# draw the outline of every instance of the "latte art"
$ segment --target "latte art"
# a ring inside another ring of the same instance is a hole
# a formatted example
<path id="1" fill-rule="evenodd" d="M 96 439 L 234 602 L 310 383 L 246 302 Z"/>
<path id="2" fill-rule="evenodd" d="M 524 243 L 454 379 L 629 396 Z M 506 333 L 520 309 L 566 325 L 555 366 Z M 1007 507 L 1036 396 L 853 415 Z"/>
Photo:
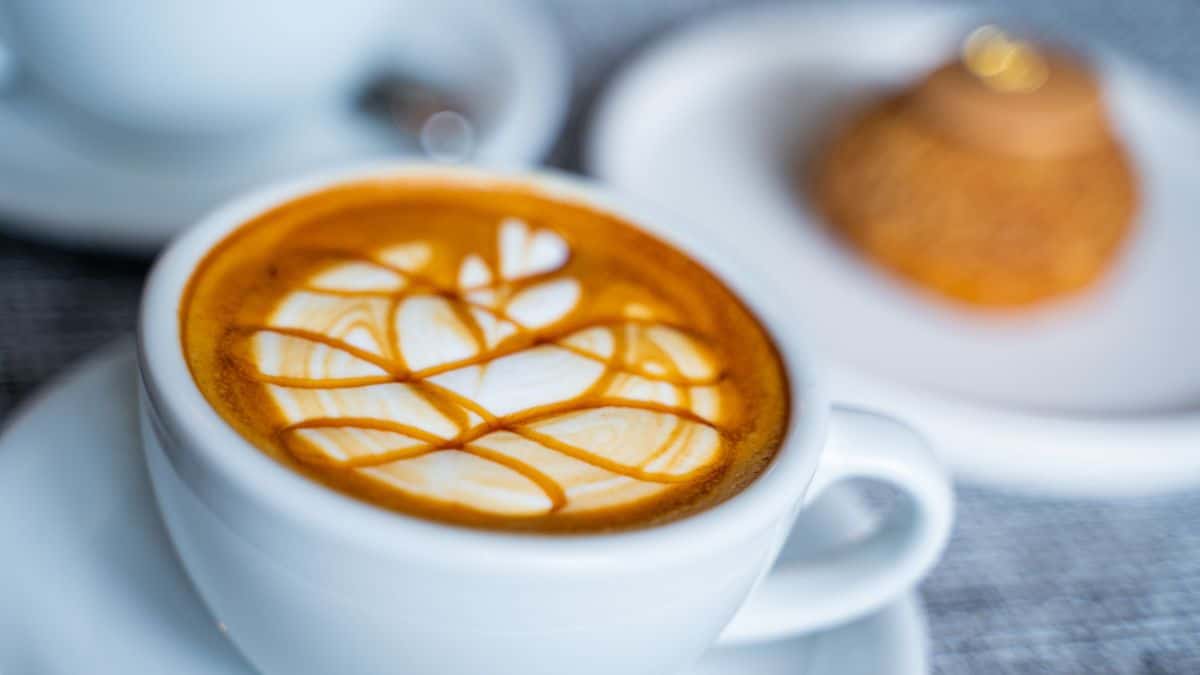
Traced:
<path id="1" fill-rule="evenodd" d="M 588 522 L 700 495 L 739 476 L 729 468 L 761 461 L 741 447 L 747 439 L 778 439 L 782 418 L 778 402 L 764 409 L 775 426 L 761 433 L 745 406 L 764 397 L 746 389 L 745 362 L 729 360 L 729 344 L 722 345 L 718 312 L 700 324 L 688 321 L 714 300 L 710 288 L 676 307 L 666 291 L 630 273 L 597 274 L 603 258 L 554 227 L 512 212 L 471 216 L 472 227 L 449 235 L 433 223 L 399 228 L 382 242 L 372 237 L 318 237 L 301 245 L 285 243 L 275 258 L 256 266 L 260 281 L 244 270 L 233 276 L 246 288 L 228 295 L 244 303 L 222 330 L 212 324 L 214 364 L 229 374 L 218 386 L 240 398 L 232 417 L 293 464 L 370 501 L 466 522 Z"/>
<path id="2" fill-rule="evenodd" d="M 678 483 L 701 478 L 721 455 L 719 364 L 698 339 L 648 316 L 645 308 L 630 304 L 623 316 L 604 321 L 579 323 L 565 320 L 583 299 L 579 281 L 559 274 L 571 251 L 554 231 L 533 229 L 519 219 L 507 219 L 498 226 L 498 261 L 495 267 L 475 253 L 461 260 L 455 287 L 443 288 L 423 275 L 434 249 L 428 242 L 409 242 L 337 263 L 285 297 L 263 326 L 253 326 L 252 378 L 266 386 L 287 424 L 277 431 L 285 447 L 300 461 L 351 468 L 410 494 L 488 512 L 515 515 L 606 508 L 638 501 Z"/>

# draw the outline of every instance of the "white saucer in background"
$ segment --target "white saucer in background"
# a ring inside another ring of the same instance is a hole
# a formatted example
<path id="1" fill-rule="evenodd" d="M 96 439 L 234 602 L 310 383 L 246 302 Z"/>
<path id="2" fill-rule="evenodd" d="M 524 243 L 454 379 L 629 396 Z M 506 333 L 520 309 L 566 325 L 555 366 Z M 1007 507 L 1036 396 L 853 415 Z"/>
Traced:
<path id="1" fill-rule="evenodd" d="M 237 193 L 284 176 L 336 164 L 418 152 L 414 143 L 344 101 L 264 138 L 248 138 L 221 148 L 132 147 L 128 137 L 108 137 L 117 132 L 95 125 L 82 130 L 29 87 L 0 90 L 0 227 L 27 236 L 71 245 L 148 254 L 208 210 Z M 396 24 L 395 57 L 408 75 L 448 83 L 451 92 L 462 96 L 480 124 L 476 160 L 485 164 L 520 165 L 537 163 L 548 152 L 564 120 L 569 100 L 569 65 L 558 34 L 540 8 L 524 0 L 500 0 L 481 12 L 473 2 L 422 4 L 422 12 L 409 12 Z"/>
<path id="2" fill-rule="evenodd" d="M 0 591 L 0 673 L 119 675 L 168 672 L 178 675 L 252 675 L 249 668 L 207 614 L 178 561 L 160 521 L 143 463 L 136 423 L 136 367 L 132 341 L 124 341 L 101 352 L 63 376 L 12 416 L 0 441 L 0 549 L 4 556 Z M 765 645 L 716 650 L 693 671 L 695 675 L 797 675 L 924 675 L 927 671 L 925 620 L 917 598 L 910 594 L 877 614 L 839 628 Z M 856 496 L 841 489 L 806 511 L 784 556 L 813 555 L 868 528 L 870 519 Z"/>
<path id="3" fill-rule="evenodd" d="M 776 301 L 788 304 L 830 361 L 837 398 L 891 412 L 926 431 L 961 478 L 1028 490 L 1080 496 L 1126 495 L 1160 491 L 1200 484 L 1200 271 L 1200 190 L 1197 185 L 1200 127 L 1198 108 L 1121 59 L 1104 54 L 1099 61 L 1113 116 L 1141 174 L 1144 207 L 1135 237 L 1109 277 L 1090 293 L 1023 313 L 987 316 L 952 306 L 884 276 L 833 241 L 795 189 L 797 160 L 845 110 L 885 89 L 902 86 L 950 55 L 979 19 L 961 11 L 934 8 L 866 6 L 847 9 L 776 6 L 735 10 L 684 29 L 648 49 L 618 78 L 599 105 L 587 147 L 591 174 L 681 212 L 700 226 L 727 230 L 731 253 L 775 270 L 793 293 Z"/>

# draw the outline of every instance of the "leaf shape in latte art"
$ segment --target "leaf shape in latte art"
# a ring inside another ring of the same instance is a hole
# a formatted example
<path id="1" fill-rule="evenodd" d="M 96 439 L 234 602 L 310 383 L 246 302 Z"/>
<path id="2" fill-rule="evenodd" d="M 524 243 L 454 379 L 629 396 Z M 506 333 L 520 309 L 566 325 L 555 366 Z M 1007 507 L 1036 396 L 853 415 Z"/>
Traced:
<path id="1" fill-rule="evenodd" d="M 262 383 L 286 420 L 277 433 L 282 444 L 298 461 L 357 472 L 411 496 L 501 515 L 541 515 L 553 512 L 585 512 L 632 504 L 709 475 L 723 457 L 721 366 L 703 340 L 685 330 L 657 321 L 645 306 L 631 304 L 622 315 L 603 320 L 571 321 L 572 313 L 584 302 L 582 285 L 563 271 L 572 253 L 559 234 L 511 218 L 499 223 L 496 262 L 472 253 L 460 260 L 454 287 L 439 287 L 427 273 L 436 249 L 424 242 L 409 242 L 336 263 L 281 300 L 263 325 L 249 326 L 251 345 L 247 376 Z"/>

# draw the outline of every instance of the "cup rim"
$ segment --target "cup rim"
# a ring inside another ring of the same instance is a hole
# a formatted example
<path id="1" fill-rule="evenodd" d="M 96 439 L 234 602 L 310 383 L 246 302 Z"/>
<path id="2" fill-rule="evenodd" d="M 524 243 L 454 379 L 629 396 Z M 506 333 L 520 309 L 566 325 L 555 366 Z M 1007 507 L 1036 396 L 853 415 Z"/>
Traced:
<path id="1" fill-rule="evenodd" d="M 254 190 L 214 210 L 175 240 L 153 265 L 143 293 L 138 329 L 139 366 L 147 394 L 161 421 L 195 458 L 260 506 L 303 518 L 306 524 L 380 551 L 429 556 L 442 561 L 476 562 L 483 553 L 492 567 L 627 565 L 651 567 L 712 552 L 755 535 L 782 520 L 789 527 L 817 467 L 829 409 L 814 363 L 783 303 L 787 290 L 774 276 L 739 261 L 716 231 L 682 221 L 664 210 L 615 193 L 591 180 L 545 169 L 519 171 L 470 168 L 423 162 L 388 161 L 335 169 Z M 784 364 L 790 392 L 789 426 L 782 444 L 767 469 L 736 494 L 704 510 L 667 523 L 623 531 L 558 535 L 479 529 L 439 522 L 378 507 L 331 489 L 277 462 L 244 438 L 216 412 L 195 383 L 183 353 L 178 316 L 183 294 L 197 264 L 220 241 L 256 216 L 305 195 L 342 184 L 371 180 L 407 178 L 463 185 L 517 185 L 554 199 L 581 204 L 615 215 L 701 261 L 751 309 L 773 339 Z M 211 502 L 213 491 L 188 485 L 209 507 L 219 512 L 222 505 Z"/>

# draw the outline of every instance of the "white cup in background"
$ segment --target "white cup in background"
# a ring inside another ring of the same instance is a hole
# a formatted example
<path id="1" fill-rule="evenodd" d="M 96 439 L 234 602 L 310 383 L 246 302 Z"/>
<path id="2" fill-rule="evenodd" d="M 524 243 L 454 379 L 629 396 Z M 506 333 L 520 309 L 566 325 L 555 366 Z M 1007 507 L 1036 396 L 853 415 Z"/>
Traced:
<path id="1" fill-rule="evenodd" d="M 217 135 L 244 131 L 280 120 L 292 113 L 348 94 L 375 57 L 380 41 L 396 28 L 398 0 L 106 0 L 97 3 L 74 0 L 3 0 L 0 4 L 0 52 L 0 67 L 29 79 L 46 94 L 119 127 L 158 134 Z"/>
<path id="2" fill-rule="evenodd" d="M 336 172 L 259 191 L 216 211 L 178 239 L 160 259 L 148 281 L 140 319 L 141 429 L 152 482 L 172 540 L 202 597 L 252 664 L 266 675 L 413 673 L 482 674 L 662 675 L 696 660 L 724 631 L 725 641 L 765 640 L 825 627 L 877 609 L 912 587 L 936 563 L 950 533 L 954 500 L 946 477 L 919 436 L 897 422 L 871 413 L 830 407 L 787 308 L 787 289 L 762 270 L 729 257 L 720 234 L 695 228 L 582 180 L 544 173 L 507 175 L 424 165 L 386 165 Z M 668 524 L 615 534 L 536 536 L 459 528 L 393 513 L 341 495 L 282 466 L 249 444 L 210 407 L 192 379 L 180 343 L 178 312 L 187 281 L 201 259 L 232 231 L 261 213 L 310 192 L 348 181 L 407 177 L 476 185 L 502 180 L 607 211 L 660 237 L 706 264 L 751 306 L 776 340 L 789 375 L 792 408 L 787 437 L 769 469 L 736 496 L 704 512 Z M 892 515 L 861 540 L 820 559 L 771 568 L 798 512 L 833 484 L 854 477 L 892 483 L 903 495 Z"/>

